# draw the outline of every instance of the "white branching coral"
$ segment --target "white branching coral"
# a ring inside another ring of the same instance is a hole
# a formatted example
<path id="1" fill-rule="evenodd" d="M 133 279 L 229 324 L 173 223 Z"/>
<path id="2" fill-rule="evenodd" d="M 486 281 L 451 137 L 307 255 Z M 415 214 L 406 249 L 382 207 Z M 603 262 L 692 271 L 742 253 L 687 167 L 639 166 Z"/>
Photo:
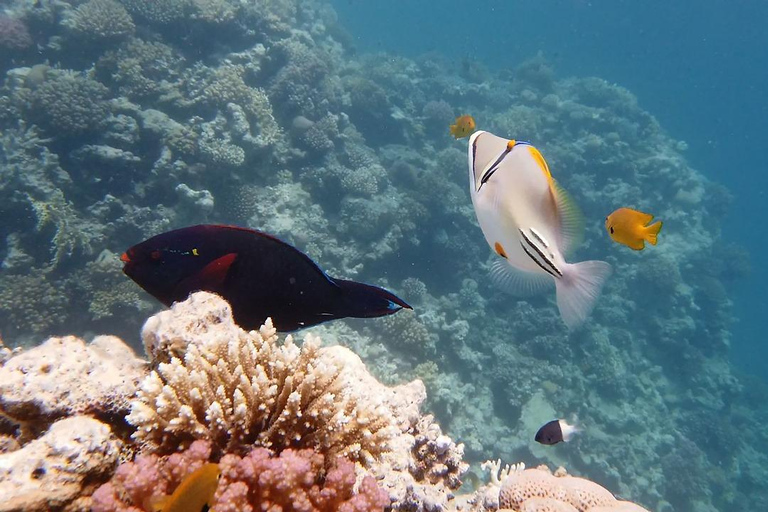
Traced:
<path id="1" fill-rule="evenodd" d="M 153 450 L 168 450 L 195 439 L 210 439 L 220 450 L 231 451 L 255 444 L 280 450 L 290 447 L 309 447 L 330 455 L 344 455 L 365 463 L 388 448 L 389 441 L 402 430 L 397 424 L 399 413 L 390 402 L 397 389 L 383 386 L 370 376 L 358 357 L 342 347 L 321 348 L 318 338 L 307 335 L 301 348 L 294 344 L 291 335 L 281 345 L 269 319 L 258 331 L 245 332 L 234 323 L 229 305 L 215 294 L 201 292 L 148 320 L 143 329 L 142 335 L 147 352 L 157 367 L 141 384 L 127 420 L 138 428 L 133 437 Z"/>
<path id="2" fill-rule="evenodd" d="M 630 502 L 617 500 L 611 492 L 593 481 L 568 475 L 564 469 L 560 468 L 553 474 L 544 466 L 525 470 L 523 465 L 512 468 L 502 485 L 499 494 L 499 508 L 522 512 L 648 512 L 644 508 Z M 491 468 L 496 469 L 501 465 Z"/>

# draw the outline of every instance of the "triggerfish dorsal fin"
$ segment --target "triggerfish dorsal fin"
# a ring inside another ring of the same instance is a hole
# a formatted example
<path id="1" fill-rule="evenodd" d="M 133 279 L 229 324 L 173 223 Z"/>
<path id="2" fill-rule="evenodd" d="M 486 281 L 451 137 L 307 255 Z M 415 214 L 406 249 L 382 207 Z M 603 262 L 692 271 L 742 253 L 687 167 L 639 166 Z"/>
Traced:
<path id="1" fill-rule="evenodd" d="M 537 163 L 546 177 L 551 183 L 552 180 L 552 176 L 547 163 L 543 156 L 538 149 L 531 145 L 526 145 L 531 155 Z"/>
<path id="2" fill-rule="evenodd" d="M 576 203 L 564 188 L 557 183 L 554 179 L 550 179 L 550 185 L 557 211 L 560 228 L 560 245 L 561 249 L 566 256 L 570 255 L 574 249 L 580 245 L 583 240 L 585 223 L 583 214 Z"/>

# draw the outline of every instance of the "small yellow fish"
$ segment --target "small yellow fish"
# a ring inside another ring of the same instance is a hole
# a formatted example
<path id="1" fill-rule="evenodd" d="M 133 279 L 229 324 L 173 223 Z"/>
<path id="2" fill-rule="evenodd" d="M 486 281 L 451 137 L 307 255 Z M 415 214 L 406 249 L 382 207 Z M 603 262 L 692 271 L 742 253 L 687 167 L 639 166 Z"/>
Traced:
<path id="1" fill-rule="evenodd" d="M 463 115 L 456 118 L 455 124 L 451 125 L 449 129 L 451 135 L 458 139 L 464 138 L 470 136 L 475 131 L 476 125 L 475 121 L 471 115 Z"/>
<path id="2" fill-rule="evenodd" d="M 657 245 L 657 236 L 662 227 L 662 222 L 658 221 L 651 225 L 647 225 L 653 219 L 653 215 L 628 208 L 619 208 L 607 217 L 605 223 L 606 229 L 613 240 L 629 247 L 634 250 L 640 250 L 644 249 L 646 241 L 653 245 Z"/>
<path id="3" fill-rule="evenodd" d="M 214 495 L 217 489 L 220 475 L 220 470 L 218 464 L 208 463 L 187 476 L 170 496 L 158 496 L 150 499 L 150 509 L 154 512 L 201 512 L 207 504 L 211 508 Z"/>

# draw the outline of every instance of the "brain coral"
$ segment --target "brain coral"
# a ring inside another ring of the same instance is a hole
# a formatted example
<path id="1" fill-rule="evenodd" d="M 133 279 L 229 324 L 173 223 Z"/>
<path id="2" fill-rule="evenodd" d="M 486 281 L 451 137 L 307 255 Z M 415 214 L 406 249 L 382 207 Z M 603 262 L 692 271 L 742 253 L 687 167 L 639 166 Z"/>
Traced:
<path id="1" fill-rule="evenodd" d="M 146 350 L 157 366 L 140 386 L 127 420 L 138 428 L 133 437 L 150 449 L 167 451 L 194 439 L 211 439 L 215 448 L 231 452 L 253 444 L 276 448 L 313 448 L 329 456 L 342 455 L 364 462 L 388 449 L 388 441 L 399 432 L 397 414 L 386 397 L 395 392 L 378 383 L 367 372 L 358 357 L 343 347 L 320 348 L 319 339 L 308 335 L 299 349 L 289 336 L 279 345 L 276 332 L 269 321 L 258 331 L 245 332 L 234 324 L 230 306 L 218 296 L 208 293 L 198 293 L 147 321 L 142 332 Z"/>
<path id="2" fill-rule="evenodd" d="M 526 469 L 521 465 L 512 470 L 502 483 L 499 495 L 499 508 L 523 512 L 574 512 L 606 512 L 613 511 L 640 512 L 647 511 L 636 504 L 617 500 L 612 493 L 598 484 L 589 480 L 568 475 L 566 471 L 561 468 L 553 474 L 544 466 L 532 469 Z"/>

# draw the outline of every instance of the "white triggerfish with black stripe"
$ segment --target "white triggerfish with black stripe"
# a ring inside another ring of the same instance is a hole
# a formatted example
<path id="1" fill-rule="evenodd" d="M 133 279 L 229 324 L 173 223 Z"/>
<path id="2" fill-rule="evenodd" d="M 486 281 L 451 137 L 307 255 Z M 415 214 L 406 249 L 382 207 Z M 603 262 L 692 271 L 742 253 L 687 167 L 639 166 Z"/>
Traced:
<path id="1" fill-rule="evenodd" d="M 571 329 L 578 327 L 589 315 L 611 270 L 610 265 L 604 261 L 566 262 L 564 255 L 578 244 L 583 228 L 582 216 L 575 204 L 561 187 L 553 180 L 546 162 L 539 151 L 527 142 L 505 139 L 484 131 L 477 131 L 470 136 L 468 149 L 470 193 L 479 224 L 489 245 L 500 258 L 492 263 L 491 276 L 495 283 L 505 290 L 516 295 L 528 294 L 544 289 L 554 283 L 556 287 L 557 304 L 564 323 Z"/>

